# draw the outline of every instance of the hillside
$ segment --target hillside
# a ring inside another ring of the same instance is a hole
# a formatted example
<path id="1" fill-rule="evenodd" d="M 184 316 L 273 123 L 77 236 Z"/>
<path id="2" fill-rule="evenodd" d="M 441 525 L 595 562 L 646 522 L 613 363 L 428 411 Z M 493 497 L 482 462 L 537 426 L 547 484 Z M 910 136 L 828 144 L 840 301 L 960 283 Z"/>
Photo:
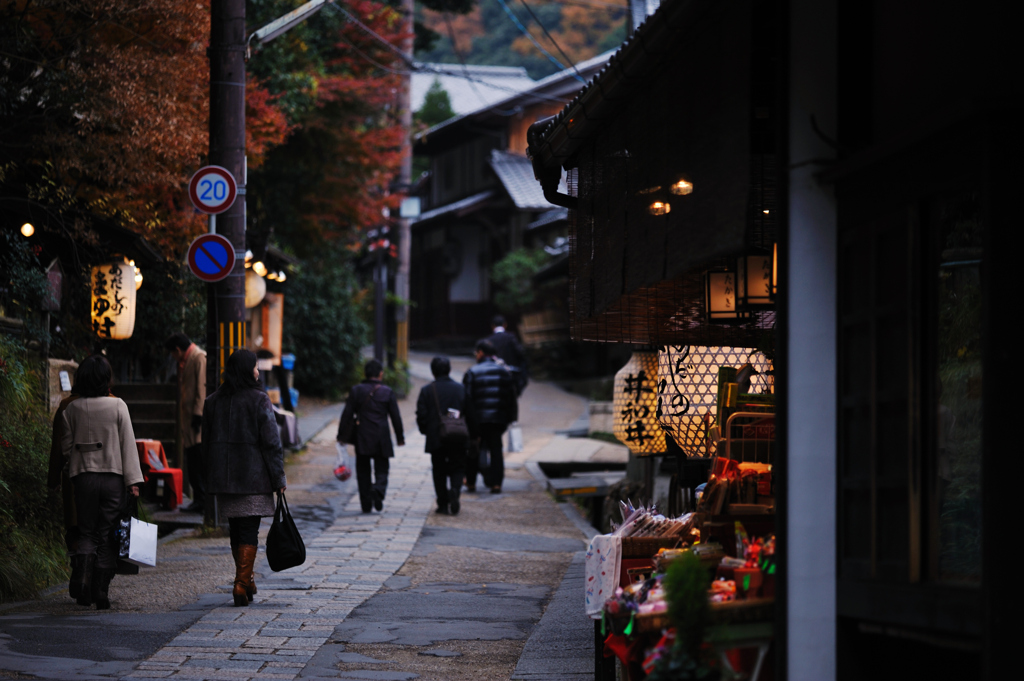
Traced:
<path id="1" fill-rule="evenodd" d="M 420 61 L 458 63 L 458 57 L 452 47 L 452 36 L 459 53 L 468 64 L 524 66 L 532 78 L 540 78 L 560 69 L 527 38 L 501 5 L 503 1 L 539 44 L 556 60 L 567 66 L 569 61 L 578 62 L 618 46 L 625 37 L 626 4 L 624 0 L 528 0 L 529 7 L 561 48 L 556 47 L 519 0 L 478 0 L 476 7 L 467 15 L 439 13 L 422 7 L 417 8 L 417 19 L 439 35 L 432 49 L 417 51 L 416 56 Z"/>

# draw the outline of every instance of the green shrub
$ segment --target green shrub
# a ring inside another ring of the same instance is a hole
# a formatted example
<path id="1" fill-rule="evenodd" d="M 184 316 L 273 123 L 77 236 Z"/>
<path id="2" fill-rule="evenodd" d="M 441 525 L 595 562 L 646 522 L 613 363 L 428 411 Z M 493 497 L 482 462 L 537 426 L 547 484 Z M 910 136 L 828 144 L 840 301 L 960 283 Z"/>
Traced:
<path id="1" fill-rule="evenodd" d="M 47 490 L 46 484 L 52 426 L 42 398 L 40 370 L 34 368 L 24 350 L 14 338 L 0 335 L 0 438 L 0 601 L 32 597 L 40 589 L 67 577 L 60 498 Z"/>
<path id="2" fill-rule="evenodd" d="M 297 266 L 289 280 L 290 287 L 285 306 L 286 349 L 296 354 L 295 383 L 299 391 L 314 395 L 337 398 L 361 378 L 360 350 L 368 341 L 370 329 L 360 314 L 362 305 L 352 263 L 342 250 L 335 253 L 325 253 L 323 258 Z"/>
<path id="3" fill-rule="evenodd" d="M 531 279 L 549 258 L 548 254 L 542 250 L 534 249 L 518 249 L 509 253 L 493 265 L 491 277 L 495 290 L 494 303 L 499 310 L 506 314 L 515 314 L 528 308 L 534 301 L 536 293 Z"/>

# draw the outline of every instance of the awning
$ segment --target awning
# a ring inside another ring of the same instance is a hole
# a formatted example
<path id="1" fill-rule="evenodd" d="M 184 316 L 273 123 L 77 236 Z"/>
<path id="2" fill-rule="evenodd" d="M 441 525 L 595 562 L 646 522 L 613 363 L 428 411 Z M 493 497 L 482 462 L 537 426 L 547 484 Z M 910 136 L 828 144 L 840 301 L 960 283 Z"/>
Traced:
<path id="1" fill-rule="evenodd" d="M 447 215 L 454 214 L 458 216 L 462 216 L 474 211 L 495 196 L 495 190 L 488 190 L 471 196 L 422 213 L 418 218 L 412 221 L 412 224 L 418 224 Z"/>

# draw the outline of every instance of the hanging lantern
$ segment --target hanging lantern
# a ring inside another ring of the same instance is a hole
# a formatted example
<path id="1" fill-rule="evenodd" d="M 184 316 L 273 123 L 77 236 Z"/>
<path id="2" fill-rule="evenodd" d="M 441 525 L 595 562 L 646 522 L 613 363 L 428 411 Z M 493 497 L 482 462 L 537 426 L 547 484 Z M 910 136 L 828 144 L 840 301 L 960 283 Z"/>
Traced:
<path id="1" fill-rule="evenodd" d="M 627 364 L 615 374 L 613 393 L 614 397 L 613 434 L 629 448 L 631 452 L 639 456 L 646 456 L 666 452 L 665 433 L 659 424 L 657 416 L 658 352 L 649 351 L 635 351 Z"/>
<path id="2" fill-rule="evenodd" d="M 763 254 L 754 254 L 737 258 L 737 289 L 736 304 L 742 310 L 771 308 L 774 304 L 774 282 L 775 278 L 774 265 L 775 258 L 771 255 Z"/>
<path id="3" fill-rule="evenodd" d="M 739 308 L 737 298 L 737 278 L 735 270 L 726 270 L 722 271 L 708 271 L 705 276 L 705 312 L 708 322 L 732 322 L 745 320 L 749 317 L 749 313 Z"/>
<path id="4" fill-rule="evenodd" d="M 91 316 L 93 331 L 101 338 L 117 340 L 131 338 L 134 329 L 136 306 L 136 288 L 134 267 L 123 261 L 93 267 L 91 271 Z"/>
<path id="5" fill-rule="evenodd" d="M 658 354 L 657 414 L 660 425 L 688 455 L 703 455 L 706 447 L 707 428 L 714 424 L 717 410 L 718 377 L 719 367 L 738 367 L 749 362 L 758 374 L 752 377 L 750 393 L 766 393 L 771 391 L 771 362 L 757 349 L 727 346 L 665 346 Z"/>
<path id="6" fill-rule="evenodd" d="M 251 269 L 247 269 L 245 276 L 245 308 L 251 308 L 255 307 L 261 303 L 266 295 L 267 287 L 265 279 Z"/>

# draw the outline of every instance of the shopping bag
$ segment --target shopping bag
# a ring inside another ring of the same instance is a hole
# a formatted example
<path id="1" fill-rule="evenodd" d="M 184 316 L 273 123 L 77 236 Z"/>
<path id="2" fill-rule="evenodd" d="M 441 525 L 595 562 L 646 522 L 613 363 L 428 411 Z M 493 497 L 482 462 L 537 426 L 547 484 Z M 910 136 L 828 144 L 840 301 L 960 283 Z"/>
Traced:
<path id="1" fill-rule="evenodd" d="M 348 459 L 347 446 L 339 442 L 335 442 L 337 455 L 336 462 L 336 466 L 334 470 L 334 474 L 337 479 L 344 482 L 351 478 L 352 472 L 348 465 Z"/>
<path id="2" fill-rule="evenodd" d="M 277 503 L 273 522 L 268 534 L 266 542 L 266 551 L 268 563 L 272 570 L 277 572 L 303 564 L 306 557 L 305 546 L 289 511 L 284 493 L 278 492 Z"/>
<path id="3" fill-rule="evenodd" d="M 142 566 L 156 566 L 156 561 L 158 530 L 157 525 L 141 521 L 136 518 L 129 518 L 130 527 L 129 532 L 128 553 L 123 559 L 132 564 Z"/>
<path id="4" fill-rule="evenodd" d="M 511 453 L 523 451 L 523 435 L 521 427 L 518 423 L 514 423 L 509 427 L 508 434 L 508 441 L 507 452 Z"/>
<path id="5" fill-rule="evenodd" d="M 116 523 L 114 531 L 118 554 L 118 561 L 117 572 L 121 574 L 130 574 L 137 573 L 137 566 L 155 566 L 158 531 L 157 525 L 140 521 L 138 517 L 138 501 L 134 495 L 130 495 L 123 513 Z M 130 566 L 136 566 L 133 571 Z"/>

